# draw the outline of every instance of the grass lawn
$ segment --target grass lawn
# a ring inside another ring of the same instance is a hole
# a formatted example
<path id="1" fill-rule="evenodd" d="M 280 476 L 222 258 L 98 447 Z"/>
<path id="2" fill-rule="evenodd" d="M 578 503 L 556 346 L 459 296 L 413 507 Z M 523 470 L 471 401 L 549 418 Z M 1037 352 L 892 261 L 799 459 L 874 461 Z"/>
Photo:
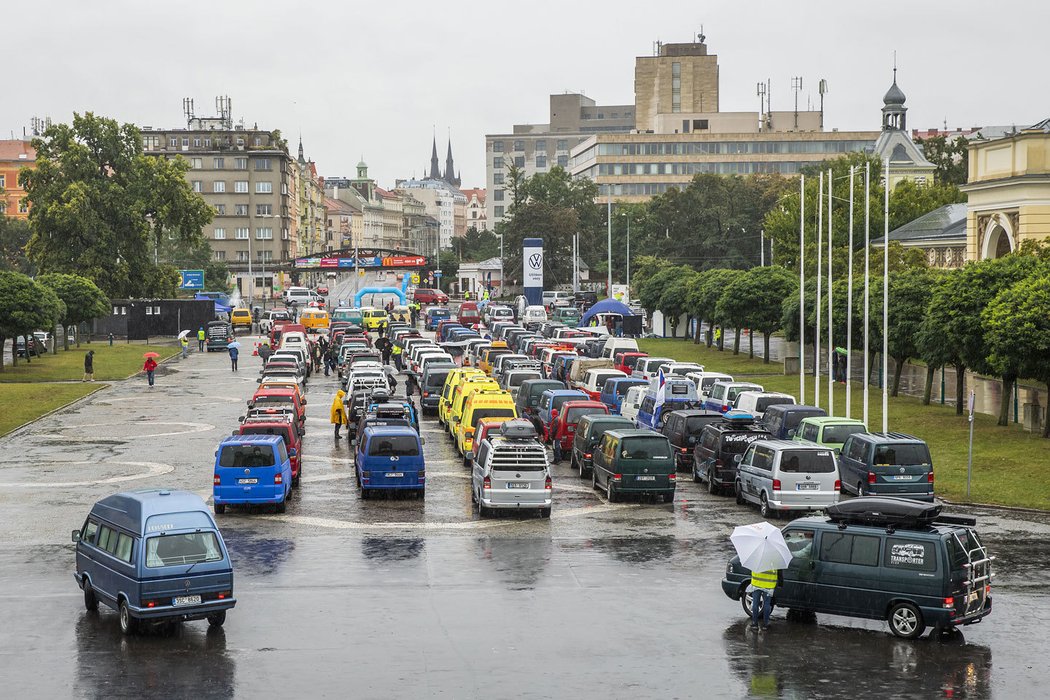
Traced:
<path id="1" fill-rule="evenodd" d="M 0 416 L 0 435 L 4 435 L 14 429 L 48 412 L 84 396 L 99 388 L 100 384 L 66 383 L 53 384 L 47 383 L 0 384 L 0 403 L 6 408 Z"/>
<path id="2" fill-rule="evenodd" d="M 150 351 L 160 353 L 159 361 L 178 353 L 179 349 L 174 340 L 163 343 L 153 342 L 148 346 L 141 342 L 108 344 L 103 342 L 82 343 L 79 349 L 72 345 L 68 352 L 59 347 L 57 354 L 47 354 L 40 357 L 33 357 L 30 363 L 19 357 L 18 366 L 12 366 L 7 360 L 0 376 L 0 383 L 34 382 L 78 381 L 83 378 L 83 367 L 84 357 L 88 350 L 94 350 L 94 368 L 96 381 L 124 379 L 141 370 L 144 361 L 143 354 Z"/>
<path id="3" fill-rule="evenodd" d="M 975 415 L 974 454 L 971 501 L 1050 510 L 1050 484 L 1046 478 L 1050 461 L 1050 441 L 1025 431 L 1018 425 L 996 427 L 996 417 L 979 413 Z M 954 407 L 935 404 L 923 406 L 920 399 L 903 396 L 889 399 L 889 430 L 915 435 L 928 443 L 934 463 L 937 494 L 954 501 L 965 501 L 969 427 L 965 416 L 955 416 Z M 769 390 L 789 393 L 797 397 L 799 392 L 798 375 L 784 376 L 781 363 L 764 364 L 760 359 L 748 360 L 744 342 L 741 354 L 734 357 L 729 346 L 723 353 L 685 340 L 647 339 L 638 341 L 640 349 L 653 355 L 672 357 L 680 361 L 692 361 L 704 365 L 707 369 L 732 374 L 735 378 L 756 381 Z M 882 417 L 880 388 L 870 387 L 869 429 L 880 430 Z M 863 387 L 855 383 L 852 388 L 852 417 L 861 419 Z M 845 415 L 845 385 L 839 384 L 835 392 L 835 415 Z M 812 402 L 814 384 L 812 376 L 807 378 L 807 402 Z M 827 383 L 822 386 L 822 399 L 826 403 Z"/>

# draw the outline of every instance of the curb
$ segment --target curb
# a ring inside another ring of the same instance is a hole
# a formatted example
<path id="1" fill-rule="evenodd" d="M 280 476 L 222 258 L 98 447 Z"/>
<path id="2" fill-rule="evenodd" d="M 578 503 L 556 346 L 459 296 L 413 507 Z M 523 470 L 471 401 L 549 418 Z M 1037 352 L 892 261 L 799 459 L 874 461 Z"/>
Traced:
<path id="1" fill-rule="evenodd" d="M 939 497 L 937 499 L 948 505 L 975 508 L 982 508 L 1008 511 L 1012 512 L 1036 514 L 1045 515 L 1050 514 L 1050 510 L 988 503 L 952 501 Z"/>
<path id="2" fill-rule="evenodd" d="M 97 393 L 110 387 L 110 383 L 99 383 L 97 387 L 92 391 L 85 395 L 65 404 L 55 408 L 28 421 L 16 427 L 1 435 L 0 439 L 6 438 L 43 419 L 72 407 L 92 397 Z"/>

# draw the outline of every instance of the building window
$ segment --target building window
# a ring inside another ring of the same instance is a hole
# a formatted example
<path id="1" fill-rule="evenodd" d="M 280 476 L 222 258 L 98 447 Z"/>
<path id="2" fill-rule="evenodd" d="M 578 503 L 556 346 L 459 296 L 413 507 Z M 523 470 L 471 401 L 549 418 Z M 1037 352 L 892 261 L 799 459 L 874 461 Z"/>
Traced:
<path id="1" fill-rule="evenodd" d="M 199 193 L 203 192 L 203 182 L 199 180 L 195 180 L 191 182 L 193 191 Z"/>
<path id="2" fill-rule="evenodd" d="M 503 157 L 493 157 L 493 168 L 498 170 L 503 168 Z"/>
<path id="3" fill-rule="evenodd" d="M 150 306 L 146 306 L 145 310 L 145 314 L 148 315 L 152 315 L 152 308 L 154 308 Z"/>
<path id="4" fill-rule="evenodd" d="M 681 111 L 681 63 L 675 61 L 672 65 L 672 112 L 677 113 Z"/>
<path id="5" fill-rule="evenodd" d="M 226 257 L 226 251 L 216 250 L 218 251 L 214 251 L 214 259 L 217 261 L 225 261 Z"/>
<path id="6" fill-rule="evenodd" d="M 559 139 L 556 143 L 556 147 L 559 151 L 568 149 L 568 145 L 567 140 L 563 139 Z"/>
<path id="7" fill-rule="evenodd" d="M 255 171 L 268 171 L 272 170 L 270 158 L 256 158 L 255 161 Z"/>
<path id="8" fill-rule="evenodd" d="M 5 188 L 6 186 L 6 175 L 0 174 L 0 188 Z"/>
<path id="9" fill-rule="evenodd" d="M 539 151 L 547 151 L 546 139 L 541 139 L 536 141 L 534 146 L 534 150 Z"/>
<path id="10" fill-rule="evenodd" d="M 257 253 L 257 259 L 268 262 L 273 260 L 273 251 L 269 250 L 258 250 Z M 262 286 L 262 278 L 258 282 L 259 286 Z"/>
<path id="11" fill-rule="evenodd" d="M 524 151 L 524 140 L 514 140 L 513 145 L 513 151 Z"/>
<path id="12" fill-rule="evenodd" d="M 566 168 L 568 167 L 568 163 L 569 157 L 566 155 L 559 155 L 557 158 L 557 164 L 559 167 Z"/>
<path id="13" fill-rule="evenodd" d="M 504 152 L 504 142 L 501 140 L 493 141 L 493 152 Z"/>
<path id="14" fill-rule="evenodd" d="M 270 227 L 261 227 L 256 229 L 256 240 L 272 240 L 273 236 L 273 229 Z"/>
<path id="15" fill-rule="evenodd" d="M 535 158 L 535 164 L 537 169 L 545 169 L 547 166 L 547 155 L 537 155 Z"/>
<path id="16" fill-rule="evenodd" d="M 218 227 L 214 229 L 214 240 L 226 240 L 226 233 L 224 228 Z"/>
<path id="17" fill-rule="evenodd" d="M 237 262 L 247 262 L 249 259 L 249 255 L 247 250 L 238 250 L 237 253 Z"/>
<path id="18" fill-rule="evenodd" d="M 262 194 L 268 193 L 272 193 L 272 182 L 266 181 L 258 181 L 256 183 L 255 192 Z"/>
<path id="19" fill-rule="evenodd" d="M 262 145 L 262 139 L 260 136 L 256 136 L 255 138 L 254 136 L 254 144 L 257 148 L 258 147 Z"/>
<path id="20" fill-rule="evenodd" d="M 213 193 L 225 193 L 225 181 L 214 181 L 213 184 Z"/>
<path id="21" fill-rule="evenodd" d="M 235 169 L 240 170 L 247 170 L 248 166 L 248 158 L 244 157 L 236 157 L 234 160 L 234 165 Z"/>
<path id="22" fill-rule="evenodd" d="M 235 204 L 235 216 L 248 216 L 248 204 Z"/>
<path id="23" fill-rule="evenodd" d="M 498 206 L 494 206 L 494 215 L 496 218 L 500 218 L 504 216 L 504 206 L 500 205 Z"/>
<path id="24" fill-rule="evenodd" d="M 176 148 L 177 148 L 178 144 L 178 139 L 175 137 L 171 137 L 169 140 L 169 147 Z"/>
<path id="25" fill-rule="evenodd" d="M 245 227 L 237 227 L 235 233 L 236 239 L 241 240 L 245 240 L 249 238 L 249 228 Z"/>
<path id="26" fill-rule="evenodd" d="M 235 181 L 235 193 L 248 193 L 248 181 Z"/>
<path id="27" fill-rule="evenodd" d="M 224 169 L 224 158 L 220 157 L 214 157 L 213 160 L 213 169 L 219 170 Z"/>
<path id="28" fill-rule="evenodd" d="M 272 204 L 256 204 L 256 216 L 268 216 L 272 215 Z"/>
<path id="29" fill-rule="evenodd" d="M 496 185 L 500 185 L 504 184 L 504 173 L 495 173 L 493 177 L 493 183 Z"/>
<path id="30" fill-rule="evenodd" d="M 281 185 L 281 194 L 284 195 L 288 195 L 288 186 L 286 182 L 282 182 Z"/>
<path id="31" fill-rule="evenodd" d="M 514 163 L 515 167 L 520 168 L 525 168 L 525 156 L 514 156 Z"/>
<path id="32" fill-rule="evenodd" d="M 500 189 L 495 189 L 493 197 L 495 201 L 504 201 L 504 190 Z"/>
<path id="33" fill-rule="evenodd" d="M 189 138 L 187 137 L 183 137 L 182 140 L 182 144 L 181 144 L 184 149 L 187 149 L 189 146 Z"/>
<path id="34" fill-rule="evenodd" d="M 199 148 L 201 147 L 201 140 L 198 136 L 193 139 L 193 143 L 194 147 Z"/>
<path id="35" fill-rule="evenodd" d="M 237 137 L 236 141 L 236 145 L 240 147 L 244 146 L 245 142 L 243 137 Z M 247 165 L 245 165 L 245 170 L 247 167 Z M 247 159 L 244 160 L 247 161 Z"/>
<path id="36" fill-rule="evenodd" d="M 211 143 L 211 138 L 207 138 L 203 139 L 203 144 L 205 148 L 210 148 L 212 144 Z"/>
<path id="37" fill-rule="evenodd" d="M 225 204 L 216 204 L 215 209 L 216 215 L 223 216 L 226 214 Z"/>
<path id="38" fill-rule="evenodd" d="M 692 122 L 692 131 L 703 130 L 709 130 L 709 119 L 693 119 Z"/>

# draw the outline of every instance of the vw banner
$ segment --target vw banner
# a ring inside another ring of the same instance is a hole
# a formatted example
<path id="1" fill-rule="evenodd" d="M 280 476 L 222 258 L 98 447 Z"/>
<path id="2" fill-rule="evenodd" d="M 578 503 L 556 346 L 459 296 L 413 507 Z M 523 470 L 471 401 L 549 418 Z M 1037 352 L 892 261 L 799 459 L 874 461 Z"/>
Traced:
<path id="1" fill-rule="evenodd" d="M 523 243 L 523 254 L 522 258 L 524 295 L 528 301 L 528 305 L 542 305 L 543 279 L 543 240 L 539 238 L 524 238 Z"/>

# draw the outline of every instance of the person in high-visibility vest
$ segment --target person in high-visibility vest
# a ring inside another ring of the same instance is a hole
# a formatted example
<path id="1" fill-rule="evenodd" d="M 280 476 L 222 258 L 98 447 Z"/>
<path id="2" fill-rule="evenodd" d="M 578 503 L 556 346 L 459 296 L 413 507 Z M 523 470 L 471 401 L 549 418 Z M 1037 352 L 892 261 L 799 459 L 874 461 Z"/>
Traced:
<path id="1" fill-rule="evenodd" d="M 752 629 L 757 629 L 759 625 L 759 615 L 762 615 L 762 629 L 768 629 L 772 605 L 772 596 L 778 580 L 778 570 L 767 570 L 767 571 L 751 573 L 752 597 Z"/>
<path id="2" fill-rule="evenodd" d="M 393 358 L 395 366 L 399 372 L 403 369 L 402 364 L 402 349 L 400 345 L 394 344 L 391 350 L 391 354 Z"/>

